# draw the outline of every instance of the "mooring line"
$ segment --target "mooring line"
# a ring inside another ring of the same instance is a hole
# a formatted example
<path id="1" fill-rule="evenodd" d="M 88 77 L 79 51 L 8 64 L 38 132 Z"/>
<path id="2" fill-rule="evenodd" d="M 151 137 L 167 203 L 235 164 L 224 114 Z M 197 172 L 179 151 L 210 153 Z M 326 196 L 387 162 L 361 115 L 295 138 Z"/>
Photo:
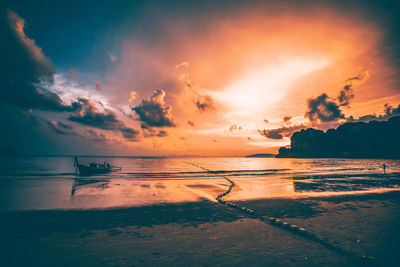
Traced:
<path id="1" fill-rule="evenodd" d="M 266 216 L 262 216 L 258 214 L 253 210 L 245 207 L 242 207 L 232 202 L 221 199 L 230 193 L 235 184 L 232 180 L 225 176 L 218 174 L 218 173 L 198 165 L 191 162 L 186 162 L 186 163 L 199 168 L 208 172 L 214 175 L 222 178 L 228 181 L 230 184 L 227 190 L 217 196 L 216 200 L 221 204 L 225 205 L 229 207 L 237 210 L 248 215 L 252 218 L 254 218 L 294 234 L 318 244 L 319 244 L 332 251 L 357 261 L 362 261 L 365 265 L 366 263 L 373 264 L 374 262 L 374 258 L 370 256 L 364 255 L 361 256 L 346 250 L 331 243 L 325 236 L 321 235 L 317 235 L 309 231 L 304 228 L 289 223 L 273 217 Z"/>

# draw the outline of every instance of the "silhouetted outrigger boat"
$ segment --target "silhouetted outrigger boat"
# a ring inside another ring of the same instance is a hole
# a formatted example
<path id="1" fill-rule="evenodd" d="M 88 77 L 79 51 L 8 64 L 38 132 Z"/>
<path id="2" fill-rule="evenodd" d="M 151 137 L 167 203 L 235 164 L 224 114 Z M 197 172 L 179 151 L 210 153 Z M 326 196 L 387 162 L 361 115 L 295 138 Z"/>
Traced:
<path id="1" fill-rule="evenodd" d="M 91 163 L 88 166 L 86 165 L 79 164 L 78 159 L 76 156 L 74 159 L 74 164 L 76 168 L 77 173 L 79 172 L 80 177 L 81 176 L 89 176 L 99 174 L 104 174 L 112 172 L 120 171 L 122 169 L 119 167 L 111 166 L 109 163 L 105 162 L 103 164 Z"/>

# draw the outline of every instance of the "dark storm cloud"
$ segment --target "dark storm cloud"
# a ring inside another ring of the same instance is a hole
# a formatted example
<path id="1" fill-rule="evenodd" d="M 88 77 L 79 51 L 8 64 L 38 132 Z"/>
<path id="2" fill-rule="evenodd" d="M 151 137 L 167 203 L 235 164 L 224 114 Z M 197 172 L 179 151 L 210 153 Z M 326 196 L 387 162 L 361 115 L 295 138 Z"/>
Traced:
<path id="1" fill-rule="evenodd" d="M 203 96 L 202 96 L 195 100 L 195 104 L 199 112 L 207 111 L 215 108 L 213 99 L 211 96 L 207 95 Z"/>
<path id="2" fill-rule="evenodd" d="M 26 21 L 11 10 L 0 9 L 0 30 L 2 34 L 2 38 L 0 44 L 0 50 L 2 63 L 0 67 L 0 103 L 5 106 L 10 105 L 14 106 L 14 109 L 8 109 L 9 117 L 11 111 L 16 112 L 20 109 L 26 120 L 33 122 L 29 129 L 23 123 L 17 123 L 19 129 L 7 129 L 7 139 L 15 140 L 9 137 L 15 132 L 21 135 L 19 139 L 30 140 L 39 147 L 44 147 L 50 143 L 42 137 L 44 126 L 57 134 L 64 135 L 81 136 L 74 132 L 71 126 L 61 122 L 47 119 L 39 121 L 32 113 L 32 109 L 57 112 L 73 112 L 69 119 L 85 125 L 119 131 L 127 140 L 134 140 L 139 132 L 125 126 L 122 122 L 118 121 L 113 113 L 107 112 L 104 114 L 96 114 L 97 110 L 90 106 L 89 100 L 79 100 L 71 106 L 65 105 L 57 94 L 47 89 L 52 85 L 55 72 L 54 66 L 34 40 L 30 38 L 26 35 L 24 29 Z M 76 72 L 72 70 L 69 77 L 73 78 L 77 76 Z M 32 145 L 27 149 L 43 150 Z M 40 142 L 32 141 L 33 139 L 41 140 Z"/>
<path id="3" fill-rule="evenodd" d="M 351 103 L 350 102 L 354 97 L 354 93 L 351 84 L 346 84 L 340 92 L 339 96 L 338 97 L 339 105 L 342 106 L 347 106 Z"/>
<path id="4" fill-rule="evenodd" d="M 51 62 L 44 55 L 40 47 L 37 46 L 34 40 L 26 36 L 24 30 L 25 21 L 11 10 L 0 9 L 0 30 L 2 34 L 2 39 L 0 43 L 0 50 L 2 63 L 0 69 L 0 102 L 13 104 L 23 108 L 29 108 L 53 111 L 65 111 L 69 109 L 62 102 L 58 95 L 52 92 L 39 87 L 39 85 L 44 83 L 51 84 L 53 81 L 54 68 Z"/>
<path id="5" fill-rule="evenodd" d="M 348 107 L 352 99 L 355 97 L 353 87 L 354 81 L 363 82 L 369 78 L 369 72 L 367 71 L 359 75 L 351 77 L 346 80 L 346 83 L 340 91 L 338 98 L 331 98 L 325 93 L 324 93 L 317 97 L 308 99 L 307 103 L 308 105 L 308 109 L 305 115 L 310 121 L 315 122 L 334 122 L 345 117 L 340 107 Z M 348 118 L 348 120 L 352 120 L 354 118 Z"/>
<path id="6" fill-rule="evenodd" d="M 116 129 L 123 128 L 123 124 L 118 120 L 113 112 L 109 111 L 105 111 L 105 113 L 100 113 L 93 102 L 91 100 L 83 98 L 78 98 L 77 102 L 72 103 L 72 108 L 74 112 L 73 115 L 70 115 L 69 120 L 81 123 L 81 124 L 86 125 L 105 130 L 112 130 Z"/>
<path id="7" fill-rule="evenodd" d="M 280 127 L 280 129 L 266 130 L 258 130 L 259 134 L 267 138 L 276 139 L 282 139 L 283 137 L 281 130 L 282 130 Z"/>
<path id="8" fill-rule="evenodd" d="M 369 79 L 370 76 L 369 71 L 366 71 L 356 76 L 351 77 L 346 80 L 346 84 L 344 86 L 340 91 L 338 98 L 337 96 L 338 105 L 341 106 L 348 106 L 355 95 L 354 94 L 353 85 L 356 83 L 360 83 L 365 81 Z"/>
<path id="9" fill-rule="evenodd" d="M 295 132 L 306 128 L 306 126 L 302 125 L 297 125 L 293 126 L 287 127 L 284 126 L 280 128 L 267 130 L 266 129 L 262 130 L 258 130 L 259 134 L 267 138 L 274 139 L 283 139 L 283 137 L 289 137 Z"/>
<path id="10" fill-rule="evenodd" d="M 121 133 L 125 139 L 132 141 L 137 141 L 137 140 L 139 133 L 138 131 L 131 128 L 122 128 L 118 129 Z"/>
<path id="11" fill-rule="evenodd" d="M 166 105 L 164 101 L 165 93 L 163 90 L 156 90 L 149 99 L 143 99 L 140 105 L 133 108 L 132 109 L 138 116 L 139 121 L 141 121 L 143 125 L 150 127 L 175 127 L 176 125 L 172 117 L 172 112 L 171 114 L 172 107 Z"/>
<path id="12" fill-rule="evenodd" d="M 75 112 L 67 118 L 71 121 L 77 122 L 81 124 L 104 130 L 114 130 L 118 131 L 127 139 L 131 140 L 135 140 L 139 133 L 139 132 L 131 128 L 126 127 L 123 122 L 117 119 L 116 115 L 112 111 L 106 110 L 102 113 L 97 109 L 95 105 L 91 100 L 83 98 L 79 98 L 77 102 L 72 103 L 72 110 Z"/>
<path id="13" fill-rule="evenodd" d="M 48 121 L 47 124 L 52 130 L 58 134 L 65 135 L 73 135 L 77 136 L 77 134 L 71 130 L 73 130 L 73 127 L 67 124 L 65 124 L 61 122 L 52 120 L 53 121 Z"/>
<path id="14" fill-rule="evenodd" d="M 315 98 L 311 98 L 307 100 L 308 109 L 305 115 L 310 121 L 314 122 L 319 121 L 326 122 L 330 122 L 335 121 L 339 119 L 344 118 L 344 116 L 341 111 L 339 105 L 329 98 L 327 94 L 324 93 L 319 96 Z"/>
<path id="15" fill-rule="evenodd" d="M 1 9 L 0 26 L 2 34 L 2 42 L 0 42 L 0 50 L 2 54 L 2 66 L 0 69 L 0 102 L 12 104 L 24 109 L 38 109 L 48 111 L 65 112 L 74 112 L 70 115 L 69 120 L 101 129 L 118 131 L 127 139 L 134 140 L 139 132 L 125 126 L 122 122 L 117 119 L 114 113 L 110 112 L 100 113 L 89 99 L 79 99 L 70 106 L 64 105 L 59 96 L 43 87 L 51 86 L 55 70 L 51 62 L 43 53 L 41 48 L 36 45 L 35 41 L 27 36 L 24 31 L 25 21 L 12 11 Z M 53 121 L 48 121 L 47 126 L 55 132 L 59 134 L 68 135 L 76 135 L 68 125 L 61 122 Z M 76 72 L 72 70 L 69 77 L 73 78 L 77 76 Z M 95 86 L 100 87 L 99 82 Z"/>
<path id="16" fill-rule="evenodd" d="M 161 130 L 157 133 L 157 137 L 164 137 L 168 136 L 168 135 L 167 131 L 163 130 Z"/>

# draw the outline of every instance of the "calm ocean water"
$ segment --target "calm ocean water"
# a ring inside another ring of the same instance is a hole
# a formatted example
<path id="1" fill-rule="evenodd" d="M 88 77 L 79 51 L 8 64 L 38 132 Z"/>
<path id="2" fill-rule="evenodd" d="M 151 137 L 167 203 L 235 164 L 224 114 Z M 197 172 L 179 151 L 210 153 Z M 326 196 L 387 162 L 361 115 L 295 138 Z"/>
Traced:
<path id="1" fill-rule="evenodd" d="M 225 199 L 236 200 L 244 200 L 266 198 L 320 197 L 345 194 L 379 193 L 394 190 L 400 190 L 400 160 L 340 159 L 287 159 L 265 158 L 139 158 L 121 157 L 80 157 L 80 163 L 87 164 L 93 162 L 102 163 L 106 161 L 113 165 L 121 167 L 122 171 L 99 176 L 81 177 L 76 175 L 72 157 L 17 157 L 15 158 L 1 158 L 0 169 L 0 210 L 67 209 L 102 208 L 126 206 L 151 205 L 163 203 L 208 200 L 215 201 L 215 197 L 226 190 L 229 185 L 224 176 L 235 181 L 236 186 Z M 384 176 L 382 165 L 387 164 L 387 174 Z"/>

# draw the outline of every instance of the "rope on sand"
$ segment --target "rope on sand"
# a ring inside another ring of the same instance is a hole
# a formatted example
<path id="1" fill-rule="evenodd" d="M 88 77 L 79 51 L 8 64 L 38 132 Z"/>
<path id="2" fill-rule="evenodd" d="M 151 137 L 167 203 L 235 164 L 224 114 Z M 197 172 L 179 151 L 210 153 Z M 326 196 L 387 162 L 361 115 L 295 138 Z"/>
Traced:
<path id="1" fill-rule="evenodd" d="M 218 195 L 216 199 L 219 203 L 225 205 L 229 207 L 237 210 L 242 213 L 246 214 L 252 218 L 257 219 L 284 230 L 309 240 L 315 243 L 319 244 L 332 251 L 347 257 L 353 260 L 360 261 L 365 264 L 373 264 L 374 260 L 374 257 L 365 255 L 360 256 L 360 255 L 353 253 L 336 246 L 332 243 L 323 235 L 318 235 L 303 228 L 289 223 L 277 218 L 266 216 L 262 216 L 258 214 L 253 210 L 236 204 L 232 202 L 221 199 L 230 193 L 235 184 L 232 180 L 225 176 L 219 174 L 213 171 L 200 166 L 193 163 L 187 163 L 191 165 L 199 168 L 224 179 L 231 183 L 226 191 Z"/>

